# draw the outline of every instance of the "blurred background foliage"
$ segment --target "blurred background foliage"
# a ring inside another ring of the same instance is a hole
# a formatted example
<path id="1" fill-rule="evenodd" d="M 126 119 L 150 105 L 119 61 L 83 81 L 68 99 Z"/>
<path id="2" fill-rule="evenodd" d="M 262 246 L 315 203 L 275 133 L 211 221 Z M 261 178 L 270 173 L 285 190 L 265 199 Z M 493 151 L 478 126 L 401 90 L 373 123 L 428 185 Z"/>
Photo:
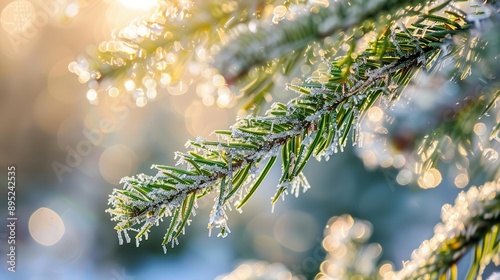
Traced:
<path id="1" fill-rule="evenodd" d="M 135 1 L 90 0 L 26 1 L 1 1 L 0 61 L 0 154 L 1 180 L 5 181 L 7 165 L 16 164 L 18 180 L 16 191 L 17 215 L 18 271 L 14 277 L 5 270 L 0 271 L 0 277 L 9 279 L 212 279 L 233 269 L 240 261 L 252 259 L 281 263 L 295 275 L 302 275 L 309 279 L 316 275 L 326 254 L 322 247 L 323 230 L 330 217 L 347 213 L 371 223 L 373 234 L 369 241 L 378 243 L 384 248 L 380 259 L 392 261 L 398 270 L 422 240 L 430 238 L 443 204 L 452 202 L 459 191 L 453 177 L 443 177 L 439 188 L 423 190 L 411 185 L 402 187 L 396 183 L 398 172 L 392 169 L 367 169 L 352 147 L 324 162 L 310 161 L 304 172 L 313 187 L 299 199 L 289 198 L 277 204 L 273 214 L 269 202 L 280 176 L 278 168 L 273 169 L 242 214 L 229 212 L 232 232 L 226 239 L 208 238 L 204 221 L 191 224 L 190 234 L 181 237 L 181 244 L 165 256 L 159 244 L 164 232 L 157 230 L 137 249 L 133 243 L 118 246 L 114 225 L 104 211 L 107 206 L 107 197 L 123 176 L 139 173 L 150 173 L 150 162 L 174 165 L 173 153 L 183 146 L 186 139 L 202 136 L 208 137 L 213 130 L 230 127 L 238 113 L 238 106 L 217 106 L 217 100 L 204 100 L 194 87 L 188 87 L 179 95 L 168 94 L 168 90 L 158 93 L 156 101 L 143 108 L 121 100 L 104 99 L 94 106 L 88 105 L 87 86 L 80 83 L 68 70 L 68 65 L 80 54 L 93 50 L 115 30 L 127 25 L 136 17 L 149 15 L 152 6 L 149 1 L 142 1 L 139 7 Z M 200 201 L 199 215 L 206 218 L 211 209 L 212 197 Z M 43 242 L 36 238 L 52 231 L 58 232 L 60 239 Z M 41 218 L 32 215 L 43 206 L 56 212 Z M 3 227 L 0 232 L 2 256 L 5 257 L 7 231 Z M 288 99 L 293 92 L 276 90 L 275 100 Z M 67 169 L 53 170 L 57 164 L 66 165 Z M 301 68 L 301 74 L 310 75 L 310 69 Z M 0 194 L 6 198 L 7 189 L 2 188 Z M 80 150 L 80 157 L 70 157 Z M 45 222 L 34 225 L 37 218 Z M 183 88 L 178 83 L 173 91 Z M 15 13 L 22 19 L 12 19 Z M 478 184 L 471 178 L 470 184 Z"/>

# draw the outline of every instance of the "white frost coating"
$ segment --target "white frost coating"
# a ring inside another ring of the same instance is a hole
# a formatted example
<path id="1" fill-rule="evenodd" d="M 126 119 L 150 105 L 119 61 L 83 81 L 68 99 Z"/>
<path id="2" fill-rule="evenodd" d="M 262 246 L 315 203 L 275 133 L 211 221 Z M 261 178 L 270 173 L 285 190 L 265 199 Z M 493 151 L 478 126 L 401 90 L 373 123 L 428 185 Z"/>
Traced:
<path id="1" fill-rule="evenodd" d="M 173 248 L 177 245 L 179 244 L 178 238 L 175 238 L 171 240 L 171 248 Z"/>
<path id="2" fill-rule="evenodd" d="M 328 112 L 327 108 L 323 108 L 317 111 L 312 115 L 307 116 L 305 119 L 308 122 L 315 122 L 319 120 L 324 114 Z"/>
<path id="3" fill-rule="evenodd" d="M 311 187 L 304 174 L 301 171 L 292 181 L 292 182 L 287 184 L 286 187 L 291 186 L 291 194 L 296 196 L 294 197 L 298 197 L 300 193 L 300 189 L 302 186 L 302 192 L 305 193 L 308 189 L 312 188 Z"/>
<path id="4" fill-rule="evenodd" d="M 194 143 L 201 144 L 201 143 L 206 141 L 206 139 L 200 136 L 199 136 L 195 139 Z"/>
<path id="5" fill-rule="evenodd" d="M 230 234 L 230 231 L 227 225 L 227 216 L 223 208 L 223 206 L 221 206 L 217 203 L 211 213 L 208 225 L 209 233 L 209 237 L 211 234 L 211 229 L 215 227 L 216 228 L 220 228 L 221 230 L 217 237 L 226 237 L 229 232 Z"/>
<path id="6" fill-rule="evenodd" d="M 373 82 L 379 79 L 384 77 L 388 74 L 392 73 L 400 69 L 408 66 L 414 63 L 414 62 L 410 60 L 407 62 L 409 65 L 404 64 L 404 63 L 400 66 L 397 61 L 393 62 L 375 70 L 368 75 L 366 80 L 361 80 L 358 82 L 350 89 L 352 92 L 361 91 L 365 90 L 368 87 L 373 84 Z M 397 67 L 394 66 L 398 65 Z"/>
<path id="7" fill-rule="evenodd" d="M 281 139 L 297 135 L 301 133 L 302 132 L 302 128 L 297 127 L 293 127 L 292 129 L 284 131 L 280 133 L 274 134 L 265 135 L 264 138 L 267 141 L 273 141 L 277 139 Z"/>
<path id="8" fill-rule="evenodd" d="M 131 239 L 129 235 L 128 234 L 127 230 L 123 230 L 124 235 L 127 243 L 130 243 L 131 241 Z"/>
<path id="9" fill-rule="evenodd" d="M 317 131 L 313 131 L 313 132 L 304 138 L 301 144 L 302 145 L 306 147 L 310 145 L 315 137 L 316 137 Z"/>
<path id="10" fill-rule="evenodd" d="M 152 182 L 156 181 L 160 179 L 166 178 L 166 174 L 165 176 L 161 171 L 158 171 L 156 175 L 152 178 Z M 155 167 L 156 169 L 156 166 Z"/>
<path id="11" fill-rule="evenodd" d="M 337 124 L 334 122 L 330 124 L 330 130 L 334 131 L 334 136 L 331 142 L 325 150 L 315 158 L 319 161 L 320 161 L 323 156 L 327 162 L 328 161 L 331 155 L 338 152 L 338 148 L 340 145 L 339 141 L 341 132 L 338 128 Z M 335 115 L 334 117 L 333 115 L 333 119 L 336 119 Z"/>
<path id="12" fill-rule="evenodd" d="M 403 51 L 402 51 L 398 41 L 396 38 L 396 33 L 395 28 L 392 28 L 391 31 L 391 41 L 394 45 L 397 51 L 397 54 L 402 57 L 403 55 L 404 57 Z M 398 24 L 401 24 L 400 20 L 399 22 L 398 20 Z"/>
<path id="13" fill-rule="evenodd" d="M 175 155 L 174 159 L 175 159 L 179 158 L 175 165 L 177 166 L 179 165 L 183 165 L 187 163 L 183 155 L 181 154 L 183 153 L 176 152 Z"/>
<path id="14" fill-rule="evenodd" d="M 121 230 L 117 230 L 117 234 L 119 243 L 119 245 L 123 245 L 123 239 L 121 233 L 122 231 Z"/>
<path id="15" fill-rule="evenodd" d="M 303 173 L 302 171 L 298 176 L 299 176 L 300 182 L 302 186 L 302 192 L 305 193 L 309 188 L 310 190 L 311 186 L 308 181 L 306 177 Z"/>
<path id="16" fill-rule="evenodd" d="M 355 108 L 353 108 L 353 112 L 354 116 L 353 121 L 354 125 L 353 138 L 354 136 L 353 142 L 353 146 L 359 145 L 360 136 L 361 132 L 360 123 L 359 117 L 360 119 L 360 111 Z"/>
<path id="17" fill-rule="evenodd" d="M 191 214 L 194 218 L 196 216 L 196 212 L 195 208 L 197 208 L 197 207 L 195 204 L 191 212 Z M 196 205 L 196 200 L 195 203 Z"/>

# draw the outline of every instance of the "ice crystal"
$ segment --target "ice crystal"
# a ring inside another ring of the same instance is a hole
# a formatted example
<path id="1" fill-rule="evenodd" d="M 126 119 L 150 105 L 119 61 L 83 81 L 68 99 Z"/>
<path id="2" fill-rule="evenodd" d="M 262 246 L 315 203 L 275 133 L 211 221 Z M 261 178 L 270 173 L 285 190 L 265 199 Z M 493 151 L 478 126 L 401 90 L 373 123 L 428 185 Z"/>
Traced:
<path id="1" fill-rule="evenodd" d="M 218 203 L 216 204 L 215 204 L 211 214 L 210 217 L 208 225 L 209 233 L 210 237 L 212 228 L 220 228 L 220 231 L 217 237 L 226 237 L 229 232 L 230 234 L 230 231 L 227 225 L 227 216 L 222 206 L 221 207 Z"/>
<path id="2" fill-rule="evenodd" d="M 121 230 L 117 230 L 117 234 L 119 242 L 119 245 L 123 245 L 123 241 L 122 232 Z"/>

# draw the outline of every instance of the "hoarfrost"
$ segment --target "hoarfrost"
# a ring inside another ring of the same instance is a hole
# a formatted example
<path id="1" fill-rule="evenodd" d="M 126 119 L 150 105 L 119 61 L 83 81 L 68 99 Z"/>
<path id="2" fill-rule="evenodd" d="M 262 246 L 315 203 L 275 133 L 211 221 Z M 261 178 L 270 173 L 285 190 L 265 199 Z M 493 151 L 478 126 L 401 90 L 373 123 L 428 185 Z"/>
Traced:
<path id="1" fill-rule="evenodd" d="M 127 230 L 123 230 L 124 235 L 126 239 L 126 242 L 129 243 L 131 242 L 131 239 L 129 235 L 128 234 Z M 120 236 L 121 238 L 121 235 Z"/>
<path id="2" fill-rule="evenodd" d="M 121 232 L 122 232 L 121 230 L 117 230 L 117 234 L 119 243 L 119 245 L 123 245 L 123 238 Z"/>

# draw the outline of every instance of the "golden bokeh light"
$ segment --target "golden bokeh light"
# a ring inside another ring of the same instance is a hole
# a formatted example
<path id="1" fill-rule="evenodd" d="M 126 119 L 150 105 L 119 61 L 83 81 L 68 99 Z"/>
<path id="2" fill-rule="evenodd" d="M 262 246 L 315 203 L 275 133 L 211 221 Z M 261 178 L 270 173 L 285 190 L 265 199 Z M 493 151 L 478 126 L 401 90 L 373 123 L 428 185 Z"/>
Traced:
<path id="1" fill-rule="evenodd" d="M 372 122 L 377 122 L 381 121 L 384 115 L 384 113 L 381 108 L 377 106 L 374 106 L 370 108 L 367 113 L 368 119 Z"/>
<path id="2" fill-rule="evenodd" d="M 153 100 L 156 98 L 158 93 L 157 93 L 156 89 L 148 89 L 146 93 L 147 98 Z"/>
<path id="3" fill-rule="evenodd" d="M 228 88 L 226 87 L 220 87 L 218 91 L 217 105 L 222 108 L 227 107 L 229 106 L 232 100 L 232 97 L 230 92 Z"/>
<path id="4" fill-rule="evenodd" d="M 73 3 L 68 4 L 64 12 L 65 16 L 70 17 L 68 18 L 72 18 L 74 17 L 79 13 L 80 9 L 80 5 L 76 3 L 73 2 Z"/>
<path id="5" fill-rule="evenodd" d="M 146 106 L 147 102 L 147 99 L 143 96 L 141 96 L 137 98 L 135 103 L 137 107 L 141 108 L 145 106 Z"/>
<path id="6" fill-rule="evenodd" d="M 225 79 L 219 74 L 217 74 L 213 76 L 212 81 L 213 85 L 216 87 L 221 87 L 225 85 Z"/>
<path id="7" fill-rule="evenodd" d="M 37 209 L 30 217 L 29 222 L 29 230 L 30 234 L 34 240 L 40 244 L 47 246 L 51 246 L 58 242 L 61 239 L 65 232 L 65 226 L 63 221 L 59 215 L 51 209 L 44 207 Z"/>
<path id="8" fill-rule="evenodd" d="M 111 97 L 118 97 L 120 93 L 119 89 L 115 87 L 112 87 L 108 89 L 108 95 Z"/>
<path id="9" fill-rule="evenodd" d="M 377 156 L 373 151 L 369 150 L 364 150 L 362 155 L 362 159 L 364 164 L 366 168 L 371 169 L 372 169 L 376 168 L 378 163 Z"/>
<path id="10" fill-rule="evenodd" d="M 461 173 L 457 175 L 454 180 L 454 184 L 459 188 L 463 188 L 466 187 L 469 182 L 469 176 L 465 173 Z"/>
<path id="11" fill-rule="evenodd" d="M 384 168 L 388 168 L 393 165 L 393 156 L 388 154 L 385 154 L 381 156 L 379 162 L 380 166 Z"/>
<path id="12" fill-rule="evenodd" d="M 441 182 L 442 178 L 441 174 L 437 169 L 433 168 L 431 168 L 423 173 L 418 179 L 418 183 L 421 188 L 425 189 L 434 188 L 438 186 Z"/>
<path id="13" fill-rule="evenodd" d="M 202 101 L 204 105 L 208 107 L 212 106 L 215 102 L 215 98 L 211 95 L 206 95 L 202 97 Z"/>
<path id="14" fill-rule="evenodd" d="M 165 86 L 169 84 L 171 81 L 171 76 L 167 73 L 163 73 L 161 74 L 160 83 Z"/>
<path id="15" fill-rule="evenodd" d="M 279 22 L 279 21 L 285 17 L 288 11 L 287 7 L 283 5 L 277 5 L 273 10 L 273 20 L 272 20 L 275 24 Z"/>
<path id="16" fill-rule="evenodd" d="M 168 92 L 172 95 L 182 95 L 186 93 L 188 89 L 188 85 L 186 82 L 182 81 L 177 81 L 179 82 L 174 82 L 169 84 L 167 87 Z"/>
<path id="17" fill-rule="evenodd" d="M 366 244 L 361 247 L 360 245 L 369 239 L 373 230 L 371 224 L 367 222 L 359 220 L 355 220 L 349 215 L 343 215 L 341 217 L 331 217 L 325 230 L 325 237 L 322 244 L 327 252 L 326 260 L 320 264 L 321 273 L 317 275 L 315 279 L 344 279 L 348 276 L 349 279 L 364 279 L 360 275 L 371 275 L 375 269 L 374 262 L 378 259 L 382 252 L 381 246 L 376 243 Z M 351 274 L 348 270 L 352 269 L 354 266 L 357 274 Z"/>
<path id="18" fill-rule="evenodd" d="M 394 275 L 394 266 L 390 263 L 386 263 L 382 265 L 381 265 L 378 272 L 379 272 L 379 275 L 384 278 L 385 279 L 393 279 L 389 277 Z M 383 277 L 388 277 L 386 278 Z"/>
<path id="19" fill-rule="evenodd" d="M 474 125 L 474 133 L 479 136 L 483 136 L 486 132 L 486 125 L 484 123 L 480 122 Z"/>
<path id="20" fill-rule="evenodd" d="M 132 80 L 128 80 L 124 82 L 124 88 L 128 91 L 133 91 L 131 90 L 135 89 L 135 82 Z"/>
<path id="21" fill-rule="evenodd" d="M 89 91 L 88 89 L 86 96 L 89 102 L 92 102 L 97 100 L 97 97 L 98 95 L 95 89 L 90 89 Z"/>
<path id="22" fill-rule="evenodd" d="M 310 0 L 310 1 L 313 5 L 317 5 L 325 7 L 328 7 L 329 5 L 329 1 L 327 0 Z"/>

